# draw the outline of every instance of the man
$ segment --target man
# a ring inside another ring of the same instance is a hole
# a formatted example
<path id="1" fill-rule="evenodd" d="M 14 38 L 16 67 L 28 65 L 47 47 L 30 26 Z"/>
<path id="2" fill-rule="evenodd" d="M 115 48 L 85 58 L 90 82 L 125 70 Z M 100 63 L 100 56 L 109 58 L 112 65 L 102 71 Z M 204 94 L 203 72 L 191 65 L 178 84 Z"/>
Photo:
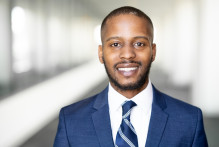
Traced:
<path id="1" fill-rule="evenodd" d="M 67 146 L 78 147 L 133 147 L 185 147 L 208 147 L 203 125 L 202 114 L 200 109 L 170 97 L 158 91 L 151 83 L 149 79 L 149 74 L 151 63 L 155 60 L 156 52 L 156 46 L 153 42 L 153 25 L 151 19 L 141 11 L 135 8 L 126 6 L 117 9 L 111 12 L 102 22 L 101 31 L 102 47 L 100 44 L 98 52 L 100 62 L 104 64 L 110 82 L 108 87 L 100 93 L 87 99 L 81 101 L 63 108 L 60 113 L 59 124 L 54 146 L 57 147 L 69 147 Z"/>

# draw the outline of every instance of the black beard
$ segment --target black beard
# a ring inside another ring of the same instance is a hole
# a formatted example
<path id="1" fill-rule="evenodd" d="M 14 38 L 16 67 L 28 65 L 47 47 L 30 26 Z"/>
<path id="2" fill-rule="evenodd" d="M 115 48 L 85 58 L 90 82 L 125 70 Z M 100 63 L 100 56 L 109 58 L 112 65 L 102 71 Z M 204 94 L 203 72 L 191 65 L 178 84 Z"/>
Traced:
<path id="1" fill-rule="evenodd" d="M 102 58 L 104 65 L 106 71 L 110 81 L 111 82 L 117 87 L 121 90 L 123 91 L 130 90 L 137 90 L 141 89 L 146 82 L 148 78 L 149 75 L 152 62 L 152 57 L 150 61 L 150 62 L 147 67 L 144 67 L 143 71 L 145 72 L 139 76 L 141 77 L 139 77 L 137 82 L 128 84 L 129 85 L 124 85 L 120 84 L 116 78 L 113 78 L 113 77 L 110 73 L 106 65 L 106 63 L 104 59 L 104 57 L 102 57 Z M 140 65 L 142 64 L 139 62 L 131 61 L 127 61 L 129 62 L 120 62 L 123 63 L 136 63 Z M 116 65 L 120 63 L 117 63 L 114 67 L 114 69 Z"/>

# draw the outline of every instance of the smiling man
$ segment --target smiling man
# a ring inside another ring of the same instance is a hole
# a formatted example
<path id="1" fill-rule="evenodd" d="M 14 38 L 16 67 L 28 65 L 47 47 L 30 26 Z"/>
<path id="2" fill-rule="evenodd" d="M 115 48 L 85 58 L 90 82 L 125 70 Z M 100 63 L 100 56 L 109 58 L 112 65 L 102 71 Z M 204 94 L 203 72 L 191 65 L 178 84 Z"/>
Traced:
<path id="1" fill-rule="evenodd" d="M 127 98 L 132 98 L 140 92 L 147 87 L 148 81 L 149 83 L 148 76 L 149 72 L 152 61 L 154 61 L 156 53 L 156 46 L 153 42 L 153 27 L 152 23 L 149 18 L 146 17 L 144 18 L 137 16 L 133 12 L 133 14 L 110 15 L 103 21 L 101 31 L 102 46 L 99 46 L 99 54 L 100 62 L 104 64 L 112 87 L 121 94 Z"/>
<path id="2" fill-rule="evenodd" d="M 59 119 L 59 124 L 54 146 L 59 147 L 115 147 L 176 147 L 208 147 L 203 124 L 202 114 L 199 108 L 175 99 L 158 91 L 152 84 L 149 79 L 149 73 L 152 62 L 155 60 L 156 52 L 156 46 L 153 42 L 153 25 L 151 19 L 143 12 L 135 8 L 126 6 L 116 9 L 106 16 L 102 23 L 101 32 L 102 45 L 98 46 L 99 61 L 104 64 L 110 83 L 101 93 L 71 105 L 62 108 Z"/>

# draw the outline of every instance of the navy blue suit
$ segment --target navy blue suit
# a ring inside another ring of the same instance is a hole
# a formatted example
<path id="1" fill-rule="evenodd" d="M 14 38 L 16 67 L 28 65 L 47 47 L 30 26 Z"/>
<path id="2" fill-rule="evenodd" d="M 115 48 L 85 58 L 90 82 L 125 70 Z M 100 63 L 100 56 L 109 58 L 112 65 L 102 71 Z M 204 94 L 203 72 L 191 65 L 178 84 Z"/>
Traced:
<path id="1" fill-rule="evenodd" d="M 201 110 L 198 108 L 175 99 L 160 92 L 153 87 L 153 98 L 152 109 L 147 140 L 146 143 L 146 147 L 207 147 L 207 141 L 203 125 L 203 121 L 202 114 Z M 114 147 L 110 121 L 108 101 L 108 87 L 100 93 L 87 99 L 81 101 L 65 107 L 60 111 L 58 131 L 57 132 L 54 144 L 54 147 Z"/>

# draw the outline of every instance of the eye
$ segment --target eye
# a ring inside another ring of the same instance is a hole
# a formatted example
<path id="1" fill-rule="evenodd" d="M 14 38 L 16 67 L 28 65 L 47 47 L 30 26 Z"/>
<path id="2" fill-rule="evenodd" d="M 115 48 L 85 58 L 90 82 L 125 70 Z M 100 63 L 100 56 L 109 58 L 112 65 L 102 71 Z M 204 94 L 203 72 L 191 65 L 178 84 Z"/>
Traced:
<path id="1" fill-rule="evenodd" d="M 140 42 L 136 42 L 135 44 L 134 42 L 134 46 L 141 47 L 145 46 L 145 44 Z"/>
<path id="2" fill-rule="evenodd" d="M 122 46 L 118 43 L 113 43 L 109 46 L 115 47 L 119 47 Z"/>

